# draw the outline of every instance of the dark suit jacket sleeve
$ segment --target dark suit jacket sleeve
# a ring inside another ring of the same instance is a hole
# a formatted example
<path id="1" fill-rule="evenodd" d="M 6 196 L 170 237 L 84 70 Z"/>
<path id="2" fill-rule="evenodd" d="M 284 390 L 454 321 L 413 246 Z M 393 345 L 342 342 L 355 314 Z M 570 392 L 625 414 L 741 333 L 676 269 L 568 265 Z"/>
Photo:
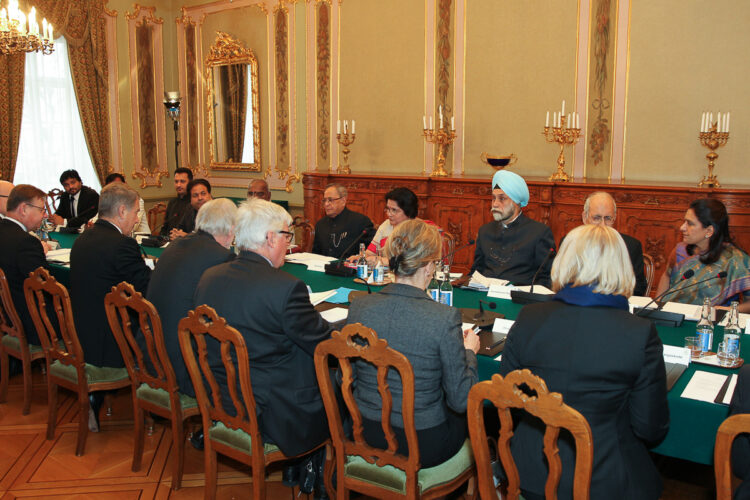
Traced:
<path id="1" fill-rule="evenodd" d="M 746 434 L 742 434 L 737 436 L 733 443 L 731 453 L 731 461 L 733 473 L 745 481 L 750 480 L 750 437 Z M 740 370 L 736 388 L 730 404 L 730 415 L 745 413 L 750 413 L 750 365 L 745 365 Z M 743 490 L 748 486 L 743 485 Z"/>
<path id="2" fill-rule="evenodd" d="M 644 266 L 642 246 L 641 242 L 633 237 L 629 239 L 628 249 L 636 281 L 634 291 L 634 295 L 642 296 L 646 293 L 647 283 L 644 271 Z"/>
<path id="3" fill-rule="evenodd" d="M 41 242 L 33 237 L 23 239 L 23 243 L 16 256 L 18 268 L 21 272 L 24 279 L 32 272 L 41 266 L 47 269 L 50 269 L 46 260 Z"/>
<path id="4" fill-rule="evenodd" d="M 322 236 L 319 229 L 319 222 L 315 226 L 315 232 L 312 249 L 311 248 L 311 253 L 322 254 L 323 250 L 321 240 L 322 240 Z"/>
<path id="5" fill-rule="evenodd" d="M 535 270 L 541 266 L 544 261 L 548 256 L 550 249 L 555 249 L 555 244 L 554 237 L 549 227 L 544 226 L 544 230 L 537 241 L 535 249 Z M 551 269 L 553 261 L 553 257 L 548 258 L 539 272 L 536 282 L 549 288 L 551 285 Z"/>
<path id="6" fill-rule="evenodd" d="M 474 260 L 470 271 L 470 275 L 474 273 L 474 271 L 479 271 L 480 273 L 484 273 L 484 255 L 483 253 L 480 238 L 481 240 L 481 230 L 477 234 L 476 242 Z"/>
<path id="7" fill-rule="evenodd" d="M 296 281 L 285 301 L 285 305 L 282 309 L 280 320 L 284 331 L 291 340 L 312 357 L 315 349 L 319 342 L 328 338 L 332 329 L 331 325 L 316 311 L 310 302 L 308 291 L 303 281 Z"/>
<path id="8" fill-rule="evenodd" d="M 117 254 L 117 258 L 115 262 L 116 269 L 116 273 L 121 276 L 127 276 L 127 281 L 132 284 L 137 291 L 145 295 L 151 275 L 151 270 L 145 263 L 137 243 L 133 238 L 122 238 L 122 243 L 118 244 Z"/>
<path id="9" fill-rule="evenodd" d="M 453 410 L 459 413 L 464 413 L 466 409 L 469 390 L 478 380 L 476 354 L 472 351 L 464 348 L 460 312 L 454 309 L 451 321 L 447 322 L 448 334 L 441 336 L 440 353 L 443 380 L 442 384 L 445 392 L 447 405 Z"/>
<path id="10" fill-rule="evenodd" d="M 641 371 L 631 393 L 630 402 L 630 420 L 633 431 L 636 436 L 647 443 L 655 443 L 661 440 L 667 433 L 669 426 L 669 410 L 667 402 L 666 375 L 663 357 L 663 346 L 657 334 L 655 326 L 651 324 L 644 350 L 644 360 Z"/>

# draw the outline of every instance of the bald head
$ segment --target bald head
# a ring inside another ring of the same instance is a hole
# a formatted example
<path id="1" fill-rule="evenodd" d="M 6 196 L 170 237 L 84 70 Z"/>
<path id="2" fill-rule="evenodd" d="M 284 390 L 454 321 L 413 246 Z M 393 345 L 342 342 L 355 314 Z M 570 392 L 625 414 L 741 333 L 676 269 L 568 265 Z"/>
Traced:
<path id="1" fill-rule="evenodd" d="M 267 182 L 263 179 L 255 179 L 251 181 L 248 187 L 247 198 L 249 199 L 254 198 L 258 198 L 263 199 L 267 201 L 271 201 L 271 195 L 269 187 Z"/>
<path id="2" fill-rule="evenodd" d="M 12 183 L 4 180 L 0 180 L 0 214 L 7 215 L 6 210 L 8 197 L 14 186 Z"/>
<path id="3" fill-rule="evenodd" d="M 601 192 L 595 192 L 588 196 L 585 202 L 582 217 L 584 224 L 603 224 L 609 226 L 613 226 L 616 216 L 616 204 L 614 198 L 607 192 L 599 191 Z"/>

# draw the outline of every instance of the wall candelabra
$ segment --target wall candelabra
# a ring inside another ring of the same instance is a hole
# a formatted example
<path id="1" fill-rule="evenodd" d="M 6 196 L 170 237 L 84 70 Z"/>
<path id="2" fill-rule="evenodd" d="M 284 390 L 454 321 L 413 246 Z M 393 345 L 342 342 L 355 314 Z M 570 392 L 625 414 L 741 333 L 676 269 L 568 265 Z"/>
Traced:
<path id="1" fill-rule="evenodd" d="M 343 121 L 344 127 L 343 125 L 344 134 L 341 133 L 341 120 L 338 120 L 337 125 L 337 131 L 336 138 L 338 142 L 342 147 L 342 157 L 341 164 L 338 165 L 337 169 L 337 173 L 342 174 L 351 174 L 351 171 L 349 163 L 349 155 L 351 151 L 348 147 L 353 144 L 356 138 L 355 129 L 355 121 L 351 120 L 351 133 L 348 129 L 348 120 Z"/>
<path id="2" fill-rule="evenodd" d="M 565 116 L 565 102 L 563 99 L 561 112 L 554 112 L 552 116 L 553 120 L 552 127 L 549 127 L 550 115 L 548 110 L 543 134 L 547 142 L 552 143 L 558 143 L 560 146 L 560 152 L 557 161 L 557 170 L 548 180 L 555 182 L 567 182 L 572 178 L 565 172 L 565 166 L 564 147 L 567 145 L 572 145 L 577 143 L 581 134 L 579 113 L 573 112 Z"/>
<path id="3" fill-rule="evenodd" d="M 717 122 L 713 121 L 713 113 L 704 112 L 702 116 L 699 137 L 700 144 L 710 150 L 706 157 L 708 160 L 708 175 L 704 176 L 698 184 L 698 187 L 719 187 L 721 186 L 716 175 L 714 173 L 715 162 L 719 155 L 714 151 L 727 144 L 729 137 L 729 131 L 730 113 L 721 114 L 717 112 Z"/>
<path id="4" fill-rule="evenodd" d="M 428 128 L 427 123 L 427 116 L 423 117 L 423 135 L 426 141 L 437 146 L 438 153 L 437 162 L 437 168 L 432 171 L 430 177 L 446 177 L 449 175 L 445 168 L 447 149 L 454 141 L 457 136 L 455 132 L 455 123 L 452 116 L 450 131 L 444 125 L 444 119 L 442 111 L 442 106 L 439 107 L 439 126 L 436 130 L 433 126 L 433 119 L 430 115 Z"/>

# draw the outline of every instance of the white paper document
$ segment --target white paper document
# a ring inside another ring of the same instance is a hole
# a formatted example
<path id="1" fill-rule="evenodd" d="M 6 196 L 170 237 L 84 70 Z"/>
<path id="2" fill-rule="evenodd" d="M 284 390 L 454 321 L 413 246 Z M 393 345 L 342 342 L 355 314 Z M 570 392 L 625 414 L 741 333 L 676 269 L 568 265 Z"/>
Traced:
<path id="1" fill-rule="evenodd" d="M 330 323 L 331 323 L 346 319 L 348 315 L 348 309 L 340 307 L 329 309 L 320 313 L 323 318 Z"/>
<path id="2" fill-rule="evenodd" d="M 667 302 L 662 308 L 663 311 L 676 313 L 679 314 L 684 314 L 685 320 L 696 321 L 700 320 L 701 314 L 701 306 L 697 306 L 694 304 L 686 304 L 674 302 Z"/>
<path id="3" fill-rule="evenodd" d="M 306 265 L 308 270 L 318 272 L 325 272 L 325 265 L 338 259 L 331 257 L 305 252 L 300 253 L 286 255 L 285 259 L 288 262 Z"/>
<path id="4" fill-rule="evenodd" d="M 468 287 L 483 291 L 489 290 L 491 285 L 502 286 L 506 285 L 509 283 L 507 280 L 503 280 L 494 278 L 489 278 L 484 276 L 476 270 L 472 275 Z"/>
<path id="5" fill-rule="evenodd" d="M 635 296 L 631 296 L 628 300 L 630 313 L 633 313 L 635 307 L 640 308 L 645 308 L 647 305 L 649 309 L 654 309 L 658 307 L 658 305 L 651 297 Z"/>
<path id="6" fill-rule="evenodd" d="M 536 293 L 544 295 L 552 295 L 555 293 L 548 288 L 544 286 L 536 283 L 533 287 L 533 293 Z M 526 292 L 532 292 L 531 285 L 526 285 L 524 286 L 514 286 L 513 289 Z"/>
<path id="7" fill-rule="evenodd" d="M 750 318 L 750 314 L 743 313 L 739 313 L 739 317 L 738 320 L 740 328 L 746 329 L 747 323 L 748 318 Z M 717 324 L 721 326 L 726 326 L 729 318 L 728 312 L 723 318 L 721 322 Z"/>
<path id="8" fill-rule="evenodd" d="M 515 289 L 515 287 L 507 284 L 503 285 L 495 284 L 491 284 L 488 290 L 487 296 L 491 298 L 495 298 L 502 299 L 511 300 L 511 291 Z"/>
<path id="9" fill-rule="evenodd" d="M 59 262 L 69 262 L 70 258 L 71 248 L 64 248 L 66 249 L 51 250 L 47 252 L 46 256 L 47 260 Z"/>
<path id="10" fill-rule="evenodd" d="M 685 365 L 689 365 L 691 360 L 691 354 L 690 349 L 683 347 L 673 346 L 664 344 L 663 347 L 663 356 L 665 363 L 673 363 Z"/>
<path id="11" fill-rule="evenodd" d="M 722 387 L 727 380 L 727 376 L 725 375 L 696 370 L 680 396 L 684 398 L 713 403 Z"/>
<path id="12" fill-rule="evenodd" d="M 498 333 L 507 334 L 515 322 L 516 321 L 503 318 L 495 318 L 495 319 L 492 331 Z"/>
<path id="13" fill-rule="evenodd" d="M 311 305 L 315 306 L 323 302 L 329 298 L 336 294 L 336 290 L 328 290 L 330 291 L 316 292 L 309 292 L 310 299 Z"/>

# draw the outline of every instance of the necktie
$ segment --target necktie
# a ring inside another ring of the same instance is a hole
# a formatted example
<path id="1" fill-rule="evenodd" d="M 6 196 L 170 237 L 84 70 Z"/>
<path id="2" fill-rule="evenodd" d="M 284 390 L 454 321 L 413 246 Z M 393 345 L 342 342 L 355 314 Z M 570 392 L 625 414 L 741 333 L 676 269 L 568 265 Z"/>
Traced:
<path id="1" fill-rule="evenodd" d="M 71 218 L 75 217 L 76 216 L 75 211 L 75 200 L 73 196 L 71 196 L 70 201 L 70 210 Z"/>

